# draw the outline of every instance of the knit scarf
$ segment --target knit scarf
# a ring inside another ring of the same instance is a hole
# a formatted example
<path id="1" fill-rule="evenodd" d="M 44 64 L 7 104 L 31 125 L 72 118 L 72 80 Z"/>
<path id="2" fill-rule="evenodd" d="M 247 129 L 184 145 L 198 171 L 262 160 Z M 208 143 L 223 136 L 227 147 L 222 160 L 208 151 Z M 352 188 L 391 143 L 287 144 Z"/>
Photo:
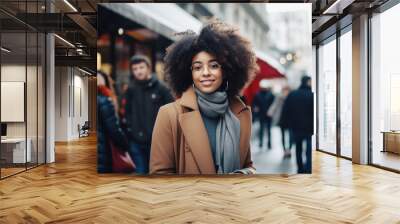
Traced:
<path id="1" fill-rule="evenodd" d="M 203 93 L 196 88 L 194 88 L 197 95 L 197 101 L 201 112 L 205 115 L 212 118 L 219 118 L 216 131 L 216 159 L 215 164 L 218 168 L 217 173 L 230 173 L 240 168 L 240 151 L 239 147 L 240 139 L 240 122 L 229 107 L 227 93 L 223 91 L 218 91 L 209 94 Z"/>

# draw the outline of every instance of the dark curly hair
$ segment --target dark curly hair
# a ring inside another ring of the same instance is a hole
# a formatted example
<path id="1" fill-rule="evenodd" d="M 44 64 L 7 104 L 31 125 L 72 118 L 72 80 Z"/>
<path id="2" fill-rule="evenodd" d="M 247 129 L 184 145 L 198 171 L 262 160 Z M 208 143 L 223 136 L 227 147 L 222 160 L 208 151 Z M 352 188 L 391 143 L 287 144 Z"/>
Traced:
<path id="1" fill-rule="evenodd" d="M 221 65 L 224 82 L 222 85 L 228 81 L 229 87 L 227 91 L 228 96 L 232 97 L 238 94 L 248 80 L 250 75 L 254 74 L 258 69 L 256 62 L 256 58 L 249 41 L 244 38 L 238 33 L 238 29 L 217 20 L 213 20 L 203 27 L 199 35 L 191 31 L 187 31 L 177 34 L 182 37 L 166 49 L 166 54 L 164 58 L 165 66 L 164 68 L 167 81 L 172 89 L 178 97 L 193 84 L 191 67 L 193 57 L 200 52 L 204 51 L 214 56 Z"/>

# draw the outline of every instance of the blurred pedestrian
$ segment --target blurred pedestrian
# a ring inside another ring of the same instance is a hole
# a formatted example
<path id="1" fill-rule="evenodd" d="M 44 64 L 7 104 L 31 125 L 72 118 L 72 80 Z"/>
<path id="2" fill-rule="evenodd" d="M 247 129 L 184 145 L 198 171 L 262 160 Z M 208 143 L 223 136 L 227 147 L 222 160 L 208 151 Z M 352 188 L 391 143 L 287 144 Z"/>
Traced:
<path id="1" fill-rule="evenodd" d="M 98 92 L 97 99 L 97 115 L 98 119 L 97 126 L 97 139 L 98 161 L 98 172 L 103 173 L 116 171 L 113 167 L 117 167 L 121 164 L 113 164 L 113 147 L 118 147 L 117 151 L 118 150 L 127 151 L 129 147 L 127 139 L 121 128 L 117 115 L 117 107 L 118 107 L 115 96 L 111 88 L 111 83 L 109 77 L 101 72 L 97 72 L 97 88 Z M 133 171 L 133 162 L 131 169 L 130 171 Z"/>
<path id="2" fill-rule="evenodd" d="M 308 76 L 303 76 L 301 80 L 301 84 L 299 88 L 289 94 L 284 104 L 282 114 L 286 117 L 289 128 L 292 132 L 295 144 L 296 144 L 296 157 L 298 169 L 298 173 L 311 173 L 311 138 L 313 134 L 313 94 L 311 90 L 311 78 Z M 305 149 L 306 155 L 306 160 L 304 163 L 303 156 L 303 152 Z M 306 148 L 304 149 L 303 144 L 306 143 Z"/>
<path id="3" fill-rule="evenodd" d="M 248 41 L 242 38 L 233 27 L 215 20 L 202 28 L 199 35 L 187 31 L 183 37 L 168 48 L 165 60 L 166 65 L 165 72 L 172 88 L 180 98 L 173 103 L 160 108 L 153 134 L 150 167 L 150 173 L 157 174 L 221 174 L 236 173 L 253 174 L 255 170 L 252 165 L 250 146 L 251 124 L 251 111 L 242 101 L 238 95 L 240 90 L 244 85 L 250 73 L 257 69 L 256 60 Z"/>
<path id="4" fill-rule="evenodd" d="M 125 114 L 128 128 L 127 129 L 130 140 L 130 152 L 131 156 L 134 160 L 136 167 L 136 172 L 140 174 L 147 174 L 149 169 L 150 152 L 152 132 L 157 114 L 160 107 L 174 100 L 168 88 L 162 84 L 151 71 L 151 65 L 150 61 L 146 56 L 140 55 L 135 55 L 130 59 L 131 82 L 126 94 L 126 99 Z"/>
<path id="5" fill-rule="evenodd" d="M 271 149 L 271 123 L 272 119 L 271 118 L 267 113 L 274 100 L 275 96 L 274 96 L 268 83 L 268 80 L 264 79 L 260 81 L 260 90 L 255 96 L 253 102 L 253 110 L 258 114 L 258 118 L 260 126 L 259 133 L 259 147 L 262 148 L 263 146 L 264 133 L 264 129 L 268 130 L 267 131 L 267 143 L 268 149 Z"/>
<path id="6" fill-rule="evenodd" d="M 121 87 L 121 88 L 119 96 L 119 116 L 121 124 L 121 126 L 125 133 L 127 133 L 127 129 L 126 112 L 126 105 L 127 101 L 126 98 L 127 94 L 126 94 L 129 87 L 129 84 L 127 83 L 123 83 Z"/>
<path id="7" fill-rule="evenodd" d="M 292 146 L 292 139 L 289 128 L 288 127 L 287 118 L 284 116 L 282 116 L 282 109 L 285 101 L 290 91 L 290 89 L 288 86 L 284 86 L 282 89 L 280 94 L 276 96 L 274 101 L 268 111 L 268 116 L 272 117 L 272 125 L 276 125 L 280 127 L 281 131 L 281 135 L 282 145 L 284 152 L 284 156 L 286 157 L 290 157 L 291 155 L 290 150 Z M 288 144 L 285 143 L 288 142 Z"/>
<path id="8" fill-rule="evenodd" d="M 122 116 L 125 116 L 126 97 L 126 94 L 128 90 L 129 86 L 129 84 L 127 83 L 123 83 L 121 86 L 119 96 L 118 94 L 120 108 L 118 109 L 122 119 Z"/>

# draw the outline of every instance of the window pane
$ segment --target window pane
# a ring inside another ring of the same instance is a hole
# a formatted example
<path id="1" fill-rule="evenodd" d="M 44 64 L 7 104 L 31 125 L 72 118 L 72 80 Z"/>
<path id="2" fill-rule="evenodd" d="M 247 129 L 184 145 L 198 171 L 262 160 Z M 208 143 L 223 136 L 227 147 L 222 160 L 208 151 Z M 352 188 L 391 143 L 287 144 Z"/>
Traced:
<path id="1" fill-rule="evenodd" d="M 336 40 L 332 40 L 326 44 L 319 47 L 319 56 L 318 60 L 319 66 L 319 82 L 318 86 L 319 90 L 318 106 L 319 112 L 319 133 L 318 137 L 319 143 L 319 149 L 332 153 L 336 153 Z"/>
<path id="2" fill-rule="evenodd" d="M 397 27 L 400 20 L 400 3 L 392 8 L 380 14 L 375 15 L 372 19 L 372 72 L 372 78 L 371 82 L 372 88 L 372 109 L 371 113 L 372 117 L 372 163 L 398 170 L 400 170 L 400 113 L 399 109 L 400 81 L 400 64 L 398 58 L 398 52 L 400 52 L 400 45 L 397 43 L 400 37 L 400 33 Z"/>
<path id="3" fill-rule="evenodd" d="M 29 140 L 27 145 L 26 142 L 25 98 L 26 84 L 26 32 L 1 32 L 1 48 L 7 50 L 1 50 L 1 104 L 0 108 L 1 112 L 2 133 L 1 148 L 1 170 L 2 178 L 25 170 L 25 163 L 30 160 Z M 28 152 L 26 147 L 28 144 Z"/>
<path id="4" fill-rule="evenodd" d="M 350 31 L 340 36 L 340 67 L 341 71 L 340 76 L 340 109 L 341 131 L 341 155 L 351 158 L 352 156 L 352 32 Z"/>

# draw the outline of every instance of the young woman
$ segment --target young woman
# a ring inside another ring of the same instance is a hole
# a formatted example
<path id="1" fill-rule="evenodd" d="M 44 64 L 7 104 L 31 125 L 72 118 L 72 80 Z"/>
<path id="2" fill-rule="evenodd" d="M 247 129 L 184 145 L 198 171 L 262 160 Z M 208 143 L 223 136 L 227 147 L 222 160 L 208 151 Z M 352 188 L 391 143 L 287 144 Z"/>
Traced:
<path id="1" fill-rule="evenodd" d="M 183 37 L 168 48 L 165 58 L 165 73 L 171 87 L 178 98 L 175 102 L 166 105 L 160 108 L 155 125 L 152 138 L 150 164 L 150 174 L 204 174 L 255 173 L 252 163 L 250 150 L 251 118 L 250 108 L 241 101 L 238 94 L 245 84 L 249 76 L 257 70 L 256 59 L 249 42 L 239 35 L 235 29 L 224 23 L 214 21 L 205 26 L 198 35 L 192 32 L 185 32 Z"/>
<path id="2" fill-rule="evenodd" d="M 128 155 L 126 151 L 129 145 L 127 139 L 120 126 L 119 120 L 117 116 L 118 104 L 112 86 L 112 79 L 102 72 L 97 72 L 97 115 L 98 119 L 97 126 L 97 132 L 98 168 L 98 173 L 117 172 L 132 172 L 134 169 L 134 165 L 131 159 Z M 117 154 L 112 150 L 117 150 L 116 147 L 121 150 L 121 154 L 126 156 L 116 158 Z M 115 164 L 116 161 L 121 162 L 121 164 Z M 123 161 L 120 159 L 126 159 Z"/>

